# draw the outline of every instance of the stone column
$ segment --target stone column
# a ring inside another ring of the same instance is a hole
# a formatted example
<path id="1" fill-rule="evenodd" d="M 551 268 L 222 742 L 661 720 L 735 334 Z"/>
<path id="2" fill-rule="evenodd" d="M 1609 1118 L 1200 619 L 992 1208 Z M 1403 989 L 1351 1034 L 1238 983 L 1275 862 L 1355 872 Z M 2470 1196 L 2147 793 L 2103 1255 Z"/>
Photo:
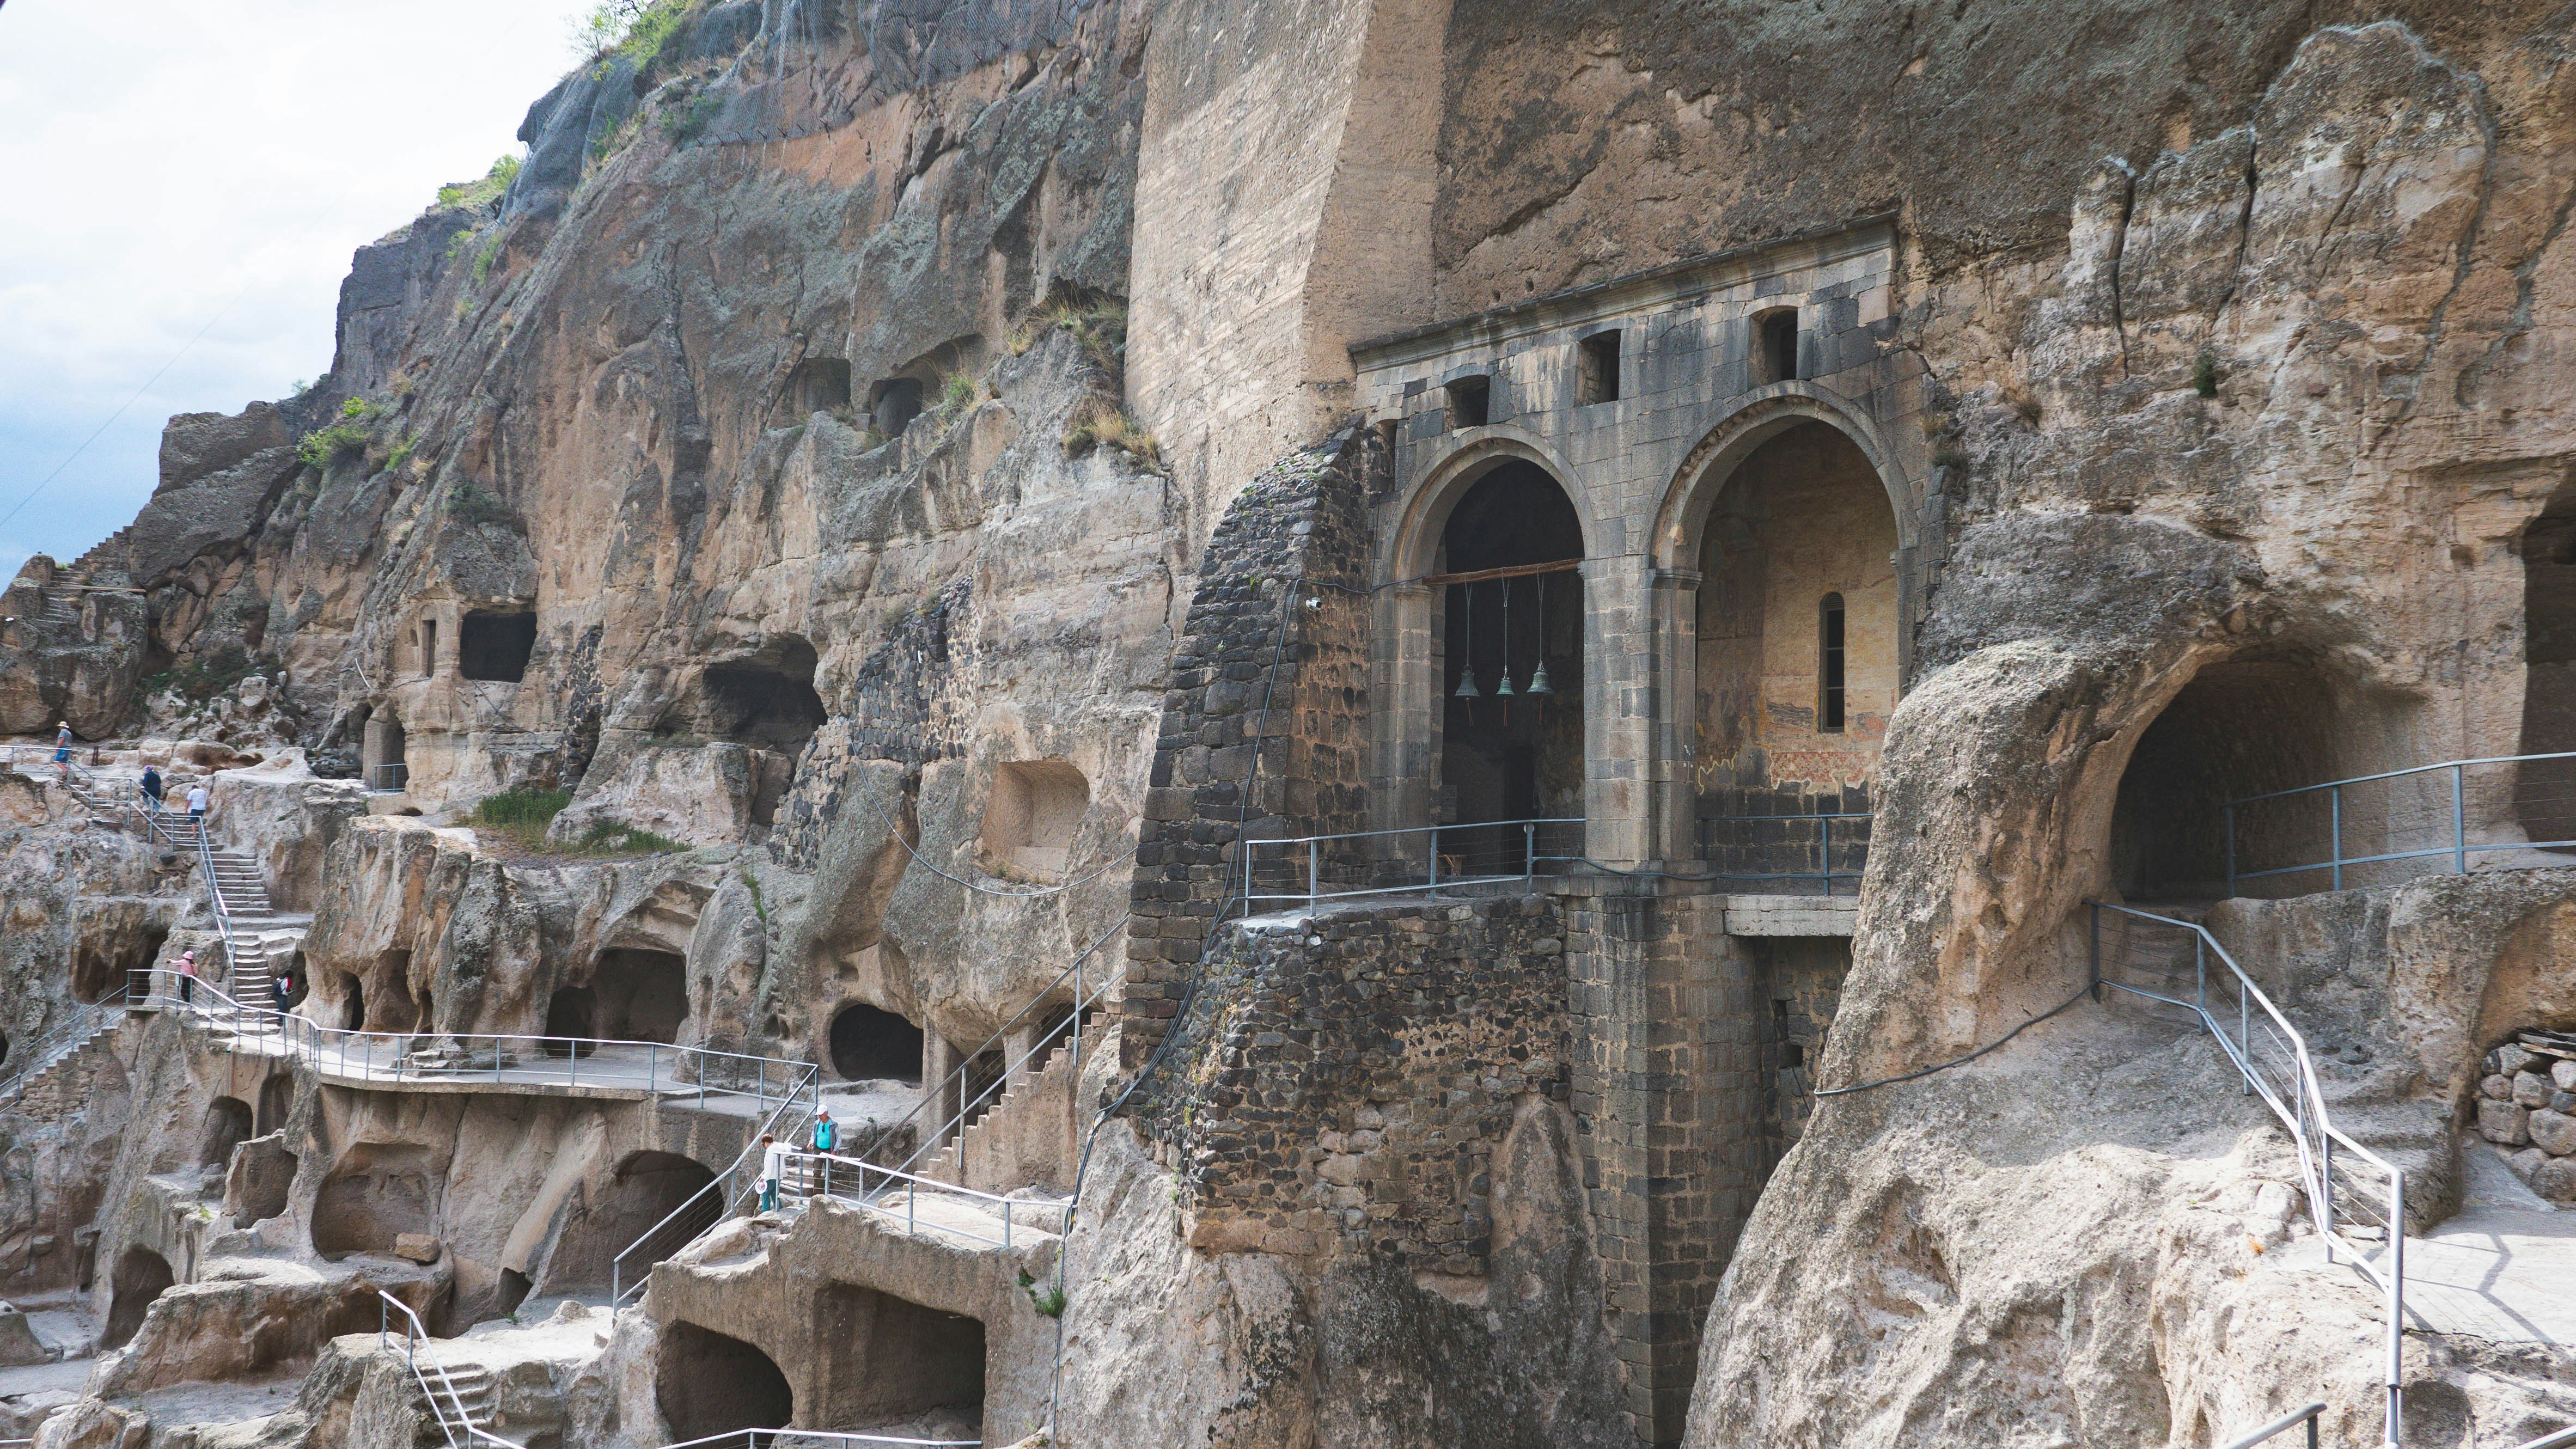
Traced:
<path id="1" fill-rule="evenodd" d="M 1654 858 L 1652 780 L 1659 706 L 1653 602 L 1643 555 L 1584 560 L 1579 571 L 1585 588 L 1586 855 L 1614 868 L 1633 868 Z"/>
<path id="2" fill-rule="evenodd" d="M 1445 672 L 1439 623 L 1439 589 L 1410 582 L 1378 591 L 1373 612 L 1372 699 L 1381 703 L 1372 711 L 1371 830 L 1407 829 L 1435 823 L 1440 765 L 1440 736 Z"/>
<path id="3" fill-rule="evenodd" d="M 923 1079 L 931 1088 L 931 1099 L 926 1114 L 923 1148 L 945 1139 L 944 1128 L 960 1111 L 961 1086 L 952 1077 L 960 1065 L 960 1053 L 935 1029 L 925 1033 Z"/>
<path id="4" fill-rule="evenodd" d="M 1697 730 L 1696 655 L 1696 616 L 1702 575 L 1696 570 L 1656 569 L 1651 579 L 1658 698 L 1650 781 L 1653 804 L 1651 855 L 1666 867 L 1701 859 L 1693 768 Z"/>

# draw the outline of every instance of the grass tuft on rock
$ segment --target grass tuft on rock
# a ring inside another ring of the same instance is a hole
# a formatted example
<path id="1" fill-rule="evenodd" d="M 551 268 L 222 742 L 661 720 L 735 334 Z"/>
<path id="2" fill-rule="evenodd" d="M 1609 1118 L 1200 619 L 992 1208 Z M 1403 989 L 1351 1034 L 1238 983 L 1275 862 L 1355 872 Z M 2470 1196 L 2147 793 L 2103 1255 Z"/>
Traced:
<path id="1" fill-rule="evenodd" d="M 689 848 L 685 844 L 646 830 L 609 822 L 596 823 L 574 842 L 557 842 L 548 833 L 556 817 L 571 803 L 570 791 L 517 787 L 481 800 L 465 819 L 478 829 L 495 831 L 531 853 L 577 857 L 604 857 L 678 852 Z"/>

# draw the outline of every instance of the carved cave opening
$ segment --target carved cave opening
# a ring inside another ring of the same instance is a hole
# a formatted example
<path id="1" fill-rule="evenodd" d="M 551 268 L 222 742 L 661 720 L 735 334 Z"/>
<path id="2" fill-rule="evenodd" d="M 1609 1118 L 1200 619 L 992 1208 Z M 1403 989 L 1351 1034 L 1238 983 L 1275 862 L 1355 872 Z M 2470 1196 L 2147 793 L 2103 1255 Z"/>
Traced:
<path id="1" fill-rule="evenodd" d="M 1584 817 L 1584 587 L 1578 570 L 1566 568 L 1447 585 L 1442 613 L 1440 820 L 1452 824 Z M 1495 468 L 1468 488 L 1448 518 L 1442 535 L 1441 572 L 1457 574 L 1581 560 L 1581 522 L 1565 492 L 1544 469 L 1517 459 Z M 1519 829 L 1442 832 L 1443 873 L 1518 873 L 1526 851 Z"/>
<path id="2" fill-rule="evenodd" d="M 997 764 L 979 837 L 987 868 L 1001 867 L 1051 881 L 1063 875 L 1074 836 L 1089 804 L 1088 778 L 1071 763 L 1058 759 Z"/>
<path id="3" fill-rule="evenodd" d="M 1766 893 L 1855 893 L 1865 857 L 1871 782 L 1900 681 L 1896 518 L 1877 470 L 1848 435 L 1821 421 L 1789 425 L 1747 454 L 1718 491 L 1702 533 L 1695 664 L 1699 831 L 1703 853 L 1721 876 Z"/>
<path id="4" fill-rule="evenodd" d="M 2576 752 L 2576 483 L 2561 488 L 2525 530 L 2519 546 L 2524 570 L 2525 686 L 2518 752 L 2525 755 Z M 2514 810 L 2529 840 L 2545 842 L 2576 840 L 2576 759 L 2527 761 L 2516 766 Z"/>
<path id="5" fill-rule="evenodd" d="M 523 681 L 537 637 L 537 617 L 530 611 L 477 611 L 468 612 L 461 622 L 458 666 L 460 675 L 469 680 L 516 683 Z"/>
<path id="6" fill-rule="evenodd" d="M 148 925 L 80 932 L 75 938 L 71 965 L 72 991 L 77 1001 L 94 1004 L 130 981 L 134 972 L 146 970 L 158 960 L 170 930 L 165 925 Z"/>
<path id="7" fill-rule="evenodd" d="M 862 1003 L 846 1006 L 833 1017 L 828 1030 L 829 1060 L 840 1077 L 851 1081 L 896 1080 L 915 1087 L 921 1084 L 925 1032 L 903 1016 Z"/>
<path id="8" fill-rule="evenodd" d="M 975 1317 L 940 1311 L 878 1290 L 838 1282 L 818 1295 L 816 1310 L 822 1341 L 832 1346 L 825 1380 L 824 1418 L 836 1425 L 880 1426 L 944 1408 L 961 1410 L 980 1420 L 985 1392 L 986 1330 Z"/>
<path id="9" fill-rule="evenodd" d="M 255 1125 L 255 1135 L 265 1135 L 282 1129 L 290 1119 L 294 1095 L 294 1078 L 289 1073 L 280 1073 L 267 1078 L 259 1089 Z"/>
<path id="10" fill-rule="evenodd" d="M 108 1317 L 98 1343 L 102 1349 L 121 1348 L 132 1340 L 142 1324 L 151 1303 L 175 1285 L 175 1276 L 167 1260 L 147 1247 L 128 1247 L 119 1257 L 111 1278 L 111 1301 Z"/>
<path id="11" fill-rule="evenodd" d="M 1761 1037 L 1762 1069 L 1767 1089 L 1764 1118 L 1765 1173 L 1801 1138 L 1814 1106 L 1814 1066 L 1827 1042 L 1838 1008 L 1841 988 L 1852 964 L 1851 940 L 1846 937 L 1782 937 L 1743 938 L 1766 1004 Z"/>
<path id="12" fill-rule="evenodd" d="M 790 375 L 784 393 L 784 402 L 791 413 L 801 416 L 847 408 L 854 398 L 851 364 L 845 358 L 809 357 L 798 363 Z"/>
<path id="13" fill-rule="evenodd" d="M 401 1233 L 432 1234 L 436 1201 L 443 1183 L 427 1148 L 411 1144 L 360 1143 L 349 1148 L 333 1167 L 314 1201 L 311 1235 L 315 1252 L 332 1261 L 353 1253 L 389 1253 Z"/>
<path id="14" fill-rule="evenodd" d="M 664 1330 L 657 1349 L 656 1396 L 661 1412 L 680 1442 L 749 1430 L 785 1428 L 794 1417 L 794 1393 L 779 1366 L 757 1346 L 686 1321 L 675 1321 Z"/>
<path id="15" fill-rule="evenodd" d="M 2333 780 L 2343 772 L 2338 743 L 2352 726 L 2352 710 L 2324 675 L 2296 659 L 2222 661 L 2202 667 L 2140 735 L 2118 787 L 2111 826 L 2110 871 L 2113 888 L 2130 903 L 2212 900 L 2228 895 L 2229 802 Z M 2318 793 L 2253 805 L 2236 811 L 2231 835 L 2240 872 L 2328 861 L 2334 829 L 2328 796 Z M 2358 848 L 2393 825 L 2385 794 L 2353 799 L 2342 823 L 2347 854 L 2376 853 Z M 2238 889 L 2269 895 L 2328 888 L 2331 872 L 2317 871 L 2244 882 Z"/>
<path id="16" fill-rule="evenodd" d="M 201 1167 L 220 1168 L 228 1164 L 236 1148 L 253 1135 L 254 1114 L 250 1104 L 233 1097 L 219 1096 L 210 1103 L 202 1122 L 199 1141 L 198 1162 Z"/>
<path id="17" fill-rule="evenodd" d="M 693 1159 L 669 1152 L 644 1150 L 631 1153 L 618 1164 L 597 1202 L 576 1225 L 568 1227 L 546 1266 L 548 1292 L 561 1292 L 577 1286 L 609 1284 L 614 1258 L 715 1180 L 713 1172 Z M 704 1204 L 706 1226 L 722 1213 L 720 1197 Z"/>
<path id="18" fill-rule="evenodd" d="M 749 658 L 708 666 L 701 679 L 701 727 L 707 736 L 780 753 L 794 760 L 828 715 L 813 682 L 818 660 L 811 643 L 788 634 Z"/>

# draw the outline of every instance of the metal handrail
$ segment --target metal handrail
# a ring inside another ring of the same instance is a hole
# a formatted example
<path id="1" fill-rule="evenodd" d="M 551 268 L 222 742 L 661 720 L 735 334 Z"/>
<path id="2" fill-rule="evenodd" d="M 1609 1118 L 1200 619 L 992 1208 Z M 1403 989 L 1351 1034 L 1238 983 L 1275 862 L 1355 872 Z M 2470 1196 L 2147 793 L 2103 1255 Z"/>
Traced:
<path id="1" fill-rule="evenodd" d="M 2464 774 L 2471 767 L 2555 760 L 2576 760 L 2576 751 L 2462 759 L 2354 777 L 2228 800 L 2223 808 L 2224 847 L 2229 895 L 2235 895 L 2238 881 L 2317 871 L 2330 871 L 2333 890 L 2343 890 L 2346 867 L 2449 856 L 2455 873 L 2468 874 L 2470 855 L 2524 850 L 2576 848 L 2576 840 L 2524 841 L 2493 845 L 2471 845 L 2467 840 Z M 2450 846 L 2358 856 L 2343 855 L 2343 790 L 2347 787 L 2440 772 L 2451 771 L 2451 842 Z M 2328 792 L 2330 807 L 2330 853 L 2327 859 L 2249 872 L 2237 870 L 2236 825 L 2239 807 L 2318 793 Z"/>
<path id="2" fill-rule="evenodd" d="M 27 1085 L 98 1034 L 105 1020 L 115 1009 L 128 1005 L 131 999 L 130 985 L 119 985 L 94 1003 L 84 1003 L 57 1027 L 18 1047 L 4 1077 L 0 1077 L 0 1101 L 15 1101 L 22 1098 Z"/>
<path id="3" fill-rule="evenodd" d="M 704 1449 L 708 1446 L 740 1444 L 746 1449 L 762 1449 L 758 1436 L 767 1436 L 773 1446 L 782 1438 L 829 1441 L 842 1444 L 917 1446 L 921 1449 L 981 1449 L 983 1440 L 935 1440 L 893 1437 L 853 1432 L 800 1429 L 754 1429 L 734 1430 L 681 1442 L 663 1449 Z M 0 1441 L 0 1449 L 4 1449 L 8 1441 Z"/>
<path id="4" fill-rule="evenodd" d="M 613 1077 L 592 1085 L 664 1094 L 694 1091 L 701 1105 L 710 1096 L 751 1096 L 764 1107 L 774 1098 L 789 1105 L 811 1085 L 820 1068 L 815 1064 L 693 1046 L 602 1038 L 422 1031 L 404 1033 L 376 1032 L 327 1027 L 294 1013 L 245 1004 L 201 976 L 195 985 L 264 1033 L 279 1032 L 289 1049 L 300 1051 L 326 1073 L 336 1060 L 338 1076 L 352 1075 L 350 1045 L 360 1044 L 354 1074 L 373 1081 L 379 1072 L 390 1072 L 392 1081 L 455 1081 L 488 1070 L 496 1083 L 504 1070 L 528 1070 L 527 1062 L 560 1061 L 565 1065 L 564 1086 L 579 1087 L 579 1060 L 601 1048 L 641 1049 L 646 1056 L 643 1082 Z M 459 1043 L 469 1059 L 460 1065 L 427 1067 L 407 1062 L 412 1042 L 443 1040 Z M 709 1063 L 744 1063 L 754 1069 L 749 1087 L 710 1083 Z M 151 1001 L 170 1002 L 158 978 L 172 974 L 167 967 L 153 967 Z M 534 1055 L 502 1052 L 503 1043 L 534 1043 L 540 1050 Z M 492 1050 L 489 1068 L 470 1059 L 480 1055 L 477 1043 L 490 1043 Z M 379 1043 L 392 1044 L 390 1067 L 380 1063 L 375 1050 Z M 560 1058 L 541 1050 L 549 1044 L 565 1049 Z M 770 1078 L 774 1066 L 784 1080 L 773 1088 Z M 693 1061 L 697 1070 L 684 1076 L 679 1067 Z M 324 1050 L 324 1044 L 337 1042 L 337 1054 Z M 548 1081 L 523 1085 L 553 1085 Z"/>
<path id="5" fill-rule="evenodd" d="M 1820 869 L 1816 872 L 1749 872 L 1712 870 L 1711 877 L 1717 880 L 1809 880 L 1821 882 L 1824 895 L 1833 895 L 1833 882 L 1840 880 L 1859 881 L 1864 871 L 1835 871 L 1832 867 L 1832 849 L 1831 822 L 1835 820 L 1872 820 L 1872 812 L 1829 812 L 1817 811 L 1791 814 L 1753 815 L 1719 815 L 1704 817 L 1711 820 L 1737 822 L 1812 820 L 1819 822 L 1818 858 Z M 1869 842 L 1858 841 L 1865 857 Z"/>
<path id="6" fill-rule="evenodd" d="M 2321 1402 L 2310 1404 L 2227 1444 L 2221 1449 L 2247 1449 L 2304 1422 L 2307 1429 L 2306 1439 L 2309 1449 L 2317 1449 L 2319 1442 L 2318 1418 L 2328 1406 Z"/>
<path id="7" fill-rule="evenodd" d="M 727 1167 L 612 1257 L 612 1308 L 640 1290 L 648 1283 L 650 1266 L 690 1246 L 733 1215 L 738 1205 L 754 1190 L 757 1180 L 752 1163 L 763 1150 L 762 1137 L 776 1135 L 789 1111 L 798 1105 L 797 1093 L 791 1092 L 750 1135 L 747 1145 Z M 675 1222 L 706 1213 L 702 1199 L 718 1194 L 712 1221 L 683 1240 L 645 1262 L 631 1285 L 624 1280 L 629 1257 L 645 1251 L 656 1235 Z M 792 1136 L 819 1111 L 820 1067 L 813 1064 L 795 1091 L 810 1094 L 800 1124 L 789 1129 Z M 741 1192 L 728 1187 L 740 1175 L 744 1184 Z"/>
<path id="8" fill-rule="evenodd" d="M 2108 902 L 2091 901 L 2091 984 L 2097 1000 L 2108 987 L 2193 1012 L 2240 1071 L 2248 1095 L 2257 1095 L 2294 1138 L 2311 1221 L 2326 1245 L 2329 1264 L 2337 1261 L 2337 1247 L 2349 1255 L 2349 1263 L 2386 1293 L 2388 1322 L 2385 1373 L 2385 1445 L 2399 1443 L 2403 1364 L 2405 1197 L 2403 1172 L 2333 1124 L 2303 1036 L 2217 940 L 2201 925 Z M 2194 944 L 2194 997 L 2187 1001 L 2112 979 L 2102 971 L 2102 916 L 2107 911 L 2189 932 Z M 2333 1174 L 2336 1146 L 2381 1170 L 2390 1182 L 2385 1222 L 2389 1253 L 2385 1272 L 2337 1228 Z M 2285 1086 L 2296 1102 L 2284 1102 L 2281 1092 L 2255 1068 L 2253 1007 L 2259 1006 L 2268 1031 L 2289 1054 L 2295 1078 Z M 2232 1038 L 2209 1008 L 2210 957 L 2225 965 L 2238 993 L 2238 1033 Z"/>
<path id="9" fill-rule="evenodd" d="M 1538 860 L 1571 860 L 1579 857 L 1539 854 L 1535 839 L 1538 826 L 1589 823 L 1585 816 L 1473 822 L 1453 822 L 1406 828 L 1278 838 L 1245 838 L 1240 844 L 1242 896 L 1247 904 L 1256 901 L 1316 901 L 1375 895 L 1418 893 L 1456 886 L 1535 877 Z M 1329 891 L 1321 890 L 1322 847 L 1328 843 L 1428 833 L 1427 880 L 1419 883 Z M 1489 831 L 1520 826 L 1524 841 L 1524 870 L 1519 873 L 1497 873 L 1440 879 L 1439 837 L 1441 832 Z M 1254 888 L 1255 852 L 1262 847 L 1307 846 L 1307 890 L 1303 892 L 1264 892 Z"/>
<path id="10" fill-rule="evenodd" d="M 449 1375 L 434 1355 L 416 1345 L 432 1338 L 413 1309 L 380 1288 L 376 1290 L 380 1301 L 379 1351 L 389 1350 L 390 1315 L 387 1310 L 399 1311 L 406 1321 L 405 1363 L 427 1399 L 450 1449 L 460 1449 L 455 1430 L 462 1427 L 471 1442 L 503 1446 L 507 1449 L 525 1449 L 520 1445 L 473 1426 Z M 419 1366 L 424 1359 L 437 1374 L 439 1385 L 444 1387 L 456 1418 L 451 1426 L 447 1411 L 439 1406 L 437 1392 Z"/>
<path id="11" fill-rule="evenodd" d="M 2566 1449 L 2570 1446 L 2576 1446 L 2576 1424 L 2528 1441 L 2515 1449 Z"/>
<path id="12" fill-rule="evenodd" d="M 917 1204 L 923 1189 L 941 1195 L 971 1198 L 1001 1205 L 1002 1236 L 997 1239 L 956 1225 L 934 1224 L 938 1229 L 1006 1249 L 1013 1246 L 1013 1207 L 1039 1206 L 1032 1202 L 947 1183 L 834 1153 L 790 1152 L 785 1163 L 799 1171 L 808 1196 L 829 1196 L 890 1218 L 898 1216 L 893 1209 L 883 1206 L 883 1199 L 893 1194 L 899 1184 L 911 1185 L 902 1217 L 908 1235 L 917 1228 Z M 857 1177 L 856 1196 L 833 1191 L 831 1169 L 836 1164 Z M 888 1179 L 884 1184 L 871 1187 L 871 1178 Z M 819 1177 L 820 1192 L 811 1190 Z"/>

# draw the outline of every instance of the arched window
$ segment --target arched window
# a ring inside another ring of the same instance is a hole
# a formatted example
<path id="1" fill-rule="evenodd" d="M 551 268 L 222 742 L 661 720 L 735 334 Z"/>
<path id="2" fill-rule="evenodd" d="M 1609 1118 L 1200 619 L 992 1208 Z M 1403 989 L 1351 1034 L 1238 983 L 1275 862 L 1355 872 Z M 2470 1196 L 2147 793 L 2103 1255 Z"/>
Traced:
<path id="1" fill-rule="evenodd" d="M 1845 608 L 1843 596 L 1837 592 L 1825 594 L 1820 604 L 1818 671 L 1819 687 L 1818 728 L 1820 732 L 1841 732 L 1845 726 Z"/>

